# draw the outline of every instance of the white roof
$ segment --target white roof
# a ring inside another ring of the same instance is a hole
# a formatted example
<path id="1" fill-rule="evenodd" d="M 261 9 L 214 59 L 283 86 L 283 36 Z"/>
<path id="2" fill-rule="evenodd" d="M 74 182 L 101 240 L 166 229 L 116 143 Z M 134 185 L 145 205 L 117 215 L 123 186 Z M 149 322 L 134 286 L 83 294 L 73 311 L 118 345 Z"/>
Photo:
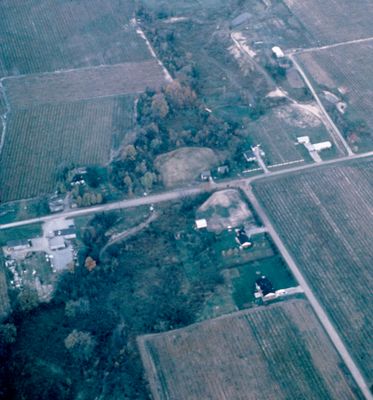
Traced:
<path id="1" fill-rule="evenodd" d="M 197 229 L 207 228 L 207 223 L 206 219 L 200 219 L 195 221 Z"/>
<path id="2" fill-rule="evenodd" d="M 322 142 L 313 144 L 315 151 L 320 151 L 326 149 L 328 149 L 332 147 L 332 143 L 329 141 L 326 141 Z"/>
<path id="3" fill-rule="evenodd" d="M 302 137 L 297 137 L 298 144 L 299 143 L 303 144 L 307 143 L 310 143 L 310 139 L 309 136 L 300 136 Z"/>
<path id="4" fill-rule="evenodd" d="M 272 47 L 272 50 L 275 55 L 279 58 L 281 58 L 285 56 L 284 52 L 282 50 L 279 46 L 276 46 Z"/>

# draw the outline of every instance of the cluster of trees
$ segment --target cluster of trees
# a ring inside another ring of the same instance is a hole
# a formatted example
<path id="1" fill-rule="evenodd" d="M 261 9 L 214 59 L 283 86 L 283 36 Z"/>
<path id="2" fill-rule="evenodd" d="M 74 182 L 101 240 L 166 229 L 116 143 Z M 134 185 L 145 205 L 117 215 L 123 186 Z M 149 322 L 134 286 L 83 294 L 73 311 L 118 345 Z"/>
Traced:
<path id="1" fill-rule="evenodd" d="M 194 322 L 206 298 L 222 280 L 211 254 L 212 235 L 194 231 L 192 223 L 195 211 L 193 201 L 182 204 L 169 205 L 160 211 L 161 216 L 148 228 L 138 235 L 119 245 L 113 245 L 108 258 L 89 271 L 84 265 L 62 276 L 56 289 L 54 299 L 48 304 L 37 304 L 31 291 L 20 295 L 18 299 L 20 307 L 0 329 L 0 341 L 6 344 L 8 350 L 0 353 L 0 378 L 4 380 L 0 386 L 4 398 L 70 399 L 80 396 L 84 398 L 113 398 L 148 399 L 141 362 L 136 343 L 136 336 L 185 326 Z M 80 258 L 86 259 L 88 254 L 98 252 L 105 243 L 105 232 L 111 228 L 117 219 L 116 213 L 101 215 L 92 220 L 84 230 L 85 248 Z M 185 272 L 194 271 L 194 278 Z"/>

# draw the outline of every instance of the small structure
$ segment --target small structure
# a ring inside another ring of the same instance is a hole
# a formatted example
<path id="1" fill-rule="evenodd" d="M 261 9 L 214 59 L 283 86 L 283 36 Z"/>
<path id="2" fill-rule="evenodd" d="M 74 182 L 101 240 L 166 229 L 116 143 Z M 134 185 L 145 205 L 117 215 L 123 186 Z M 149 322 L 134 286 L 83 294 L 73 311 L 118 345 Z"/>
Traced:
<path id="1" fill-rule="evenodd" d="M 49 208 L 52 213 L 59 212 L 64 210 L 64 202 L 62 198 L 54 197 L 52 198 L 51 198 L 48 204 L 49 206 Z"/>
<path id="2" fill-rule="evenodd" d="M 55 236 L 49 240 L 49 248 L 53 251 L 54 251 L 66 248 L 65 242 L 63 236 Z"/>
<path id="3" fill-rule="evenodd" d="M 252 150 L 246 152 L 244 152 L 243 155 L 246 161 L 250 163 L 251 162 L 255 162 L 256 160 L 256 156 Z"/>
<path id="4" fill-rule="evenodd" d="M 68 228 L 54 231 L 54 236 L 61 236 L 66 239 L 75 239 L 76 237 L 76 230 L 74 226 L 73 225 Z"/>
<path id="5" fill-rule="evenodd" d="M 314 150 L 318 152 L 323 150 L 330 149 L 332 147 L 332 143 L 329 141 L 323 141 L 325 142 L 321 142 L 313 144 L 313 146 Z"/>
<path id="6" fill-rule="evenodd" d="M 254 296 L 257 297 L 265 297 L 269 295 L 272 295 L 268 297 L 271 297 L 276 296 L 275 291 L 272 284 L 268 278 L 266 276 L 262 275 L 260 278 L 255 281 L 255 287 L 258 294 L 259 292 L 259 296 Z"/>
<path id="7" fill-rule="evenodd" d="M 300 136 L 302 137 L 297 137 L 297 142 L 300 144 L 306 144 L 310 143 L 310 139 L 309 136 Z"/>
<path id="8" fill-rule="evenodd" d="M 244 12 L 232 20 L 231 25 L 233 27 L 237 27 L 237 26 L 242 24 L 246 22 L 250 19 L 251 15 L 247 12 Z"/>
<path id="9" fill-rule="evenodd" d="M 207 227 L 207 223 L 206 219 L 200 219 L 195 221 L 196 227 L 198 229 L 206 229 Z"/>
<path id="10" fill-rule="evenodd" d="M 32 247 L 32 245 L 31 240 L 27 239 L 28 240 L 25 239 L 21 240 L 14 240 L 8 241 L 6 245 L 9 252 L 10 251 L 16 251 L 25 250 Z"/>
<path id="11" fill-rule="evenodd" d="M 275 56 L 277 58 L 281 58 L 285 57 L 285 55 L 281 48 L 279 46 L 276 46 L 272 47 L 272 52 Z"/>
<path id="12" fill-rule="evenodd" d="M 251 243 L 247 234 L 244 228 L 239 228 L 241 229 L 236 229 L 236 237 L 235 239 L 238 244 L 239 244 L 240 248 L 248 248 L 252 246 L 252 243 Z"/>
<path id="13" fill-rule="evenodd" d="M 217 168 L 217 171 L 219 175 L 225 175 L 229 173 L 229 169 L 228 165 L 222 165 Z"/>
<path id="14" fill-rule="evenodd" d="M 200 176 L 200 177 L 202 181 L 206 181 L 210 180 L 211 176 L 211 171 L 203 171 Z"/>

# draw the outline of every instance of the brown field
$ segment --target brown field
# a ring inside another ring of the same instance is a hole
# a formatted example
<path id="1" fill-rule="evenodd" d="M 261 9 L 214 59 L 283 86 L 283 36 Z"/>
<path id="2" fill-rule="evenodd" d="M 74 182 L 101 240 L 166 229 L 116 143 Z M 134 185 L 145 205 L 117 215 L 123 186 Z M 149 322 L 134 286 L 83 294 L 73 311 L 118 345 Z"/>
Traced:
<path id="1" fill-rule="evenodd" d="M 373 312 L 372 297 L 373 276 L 372 271 L 373 250 L 372 243 L 373 221 L 372 205 L 373 193 L 373 160 L 369 159 L 340 166 L 331 166 L 314 171 L 293 174 L 278 179 L 254 183 L 254 191 L 267 211 L 275 227 L 298 264 L 309 284 L 329 315 L 354 359 L 368 380 L 368 385 L 373 384 L 373 346 L 372 333 L 373 329 L 372 316 Z"/>
<path id="2" fill-rule="evenodd" d="M 301 22 L 314 38 L 316 43 L 327 44 L 369 37 L 373 35 L 373 25 L 371 21 L 373 13 L 373 4 L 371 0 L 356 0 L 352 1 L 348 0 L 284 0 L 284 2 Z"/>
<path id="3" fill-rule="evenodd" d="M 167 187 L 169 187 L 188 182 L 189 184 L 191 180 L 197 179 L 200 173 L 217 165 L 218 161 L 218 158 L 214 151 L 208 148 L 198 147 L 184 147 L 156 157 L 155 164 L 161 175 L 163 183 Z"/>
<path id="4" fill-rule="evenodd" d="M 82 69 L 57 73 L 34 75 L 4 79 L 3 84 L 6 90 L 11 107 L 19 109 L 42 104 L 67 102 L 125 94 L 143 92 L 147 87 L 158 88 L 165 82 L 163 72 L 157 61 L 153 60 L 136 63 L 128 63 L 89 68 Z"/>
<path id="5" fill-rule="evenodd" d="M 206 218 L 208 225 L 208 230 L 213 231 L 220 232 L 224 230 L 229 226 L 236 227 L 242 224 L 250 218 L 252 214 L 245 201 L 243 201 L 239 192 L 233 189 L 227 189 L 229 190 L 224 190 L 213 193 L 199 208 L 197 212 L 198 218 Z"/>
<path id="6" fill-rule="evenodd" d="M 358 131 L 356 132 L 361 138 L 355 142 L 351 144 L 356 147 L 354 151 L 364 150 L 373 148 L 373 115 L 371 111 L 373 104 L 373 85 L 371 77 L 371 61 L 373 50 L 373 38 L 372 41 L 363 43 L 345 45 L 326 50 L 314 51 L 301 54 L 298 57 L 307 72 L 311 77 L 317 86 L 320 97 L 326 106 L 333 107 L 334 112 L 333 116 L 337 123 L 340 120 L 341 129 L 346 136 L 354 132 L 351 126 L 361 122 L 365 123 L 365 136 L 360 136 Z M 348 105 L 344 114 L 337 111 L 336 107 L 325 99 L 323 95 L 323 90 L 327 90 L 336 96 L 336 101 L 344 102 Z"/>
<path id="7" fill-rule="evenodd" d="M 140 337 L 138 342 L 154 400 L 198 400 L 217 399 L 222 400 L 293 399 L 333 399 L 338 400 L 362 398 L 359 394 L 348 385 L 353 383 L 345 372 L 340 359 L 321 327 L 310 306 L 305 300 L 294 300 L 267 306 L 236 313 L 190 326 L 176 331 Z"/>

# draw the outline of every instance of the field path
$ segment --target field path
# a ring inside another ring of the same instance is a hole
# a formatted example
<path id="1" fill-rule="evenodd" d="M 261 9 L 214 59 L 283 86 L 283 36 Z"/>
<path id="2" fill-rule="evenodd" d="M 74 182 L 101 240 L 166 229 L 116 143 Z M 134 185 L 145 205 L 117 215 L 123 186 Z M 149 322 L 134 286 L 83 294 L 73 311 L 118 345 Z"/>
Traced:
<path id="1" fill-rule="evenodd" d="M 146 220 L 139 224 L 118 234 L 112 236 L 110 240 L 108 242 L 101 250 L 99 256 L 101 260 L 102 256 L 107 249 L 107 248 L 116 243 L 120 241 L 122 241 L 131 237 L 132 236 L 136 235 L 136 234 L 150 225 L 150 223 L 157 219 L 159 215 L 155 212 L 153 212 Z"/>
<path id="2" fill-rule="evenodd" d="M 335 124 L 327 112 L 322 103 L 316 91 L 312 85 L 305 72 L 301 66 L 292 54 L 287 57 L 291 60 L 308 87 L 321 110 L 324 116 L 323 121 L 325 125 L 331 133 L 334 142 L 336 146 L 341 152 L 343 154 L 347 153 L 350 157 L 354 154 L 339 129 Z"/>
<path id="3" fill-rule="evenodd" d="M 361 373 L 345 346 L 336 330 L 330 321 L 329 318 L 316 298 L 311 289 L 294 260 L 286 248 L 283 242 L 275 230 L 264 210 L 259 203 L 252 191 L 248 185 L 246 188 L 242 188 L 247 197 L 263 223 L 267 228 L 277 248 L 289 267 L 295 277 L 299 283 L 324 328 L 347 367 L 362 392 L 367 400 L 372 400 L 373 397 Z"/>

